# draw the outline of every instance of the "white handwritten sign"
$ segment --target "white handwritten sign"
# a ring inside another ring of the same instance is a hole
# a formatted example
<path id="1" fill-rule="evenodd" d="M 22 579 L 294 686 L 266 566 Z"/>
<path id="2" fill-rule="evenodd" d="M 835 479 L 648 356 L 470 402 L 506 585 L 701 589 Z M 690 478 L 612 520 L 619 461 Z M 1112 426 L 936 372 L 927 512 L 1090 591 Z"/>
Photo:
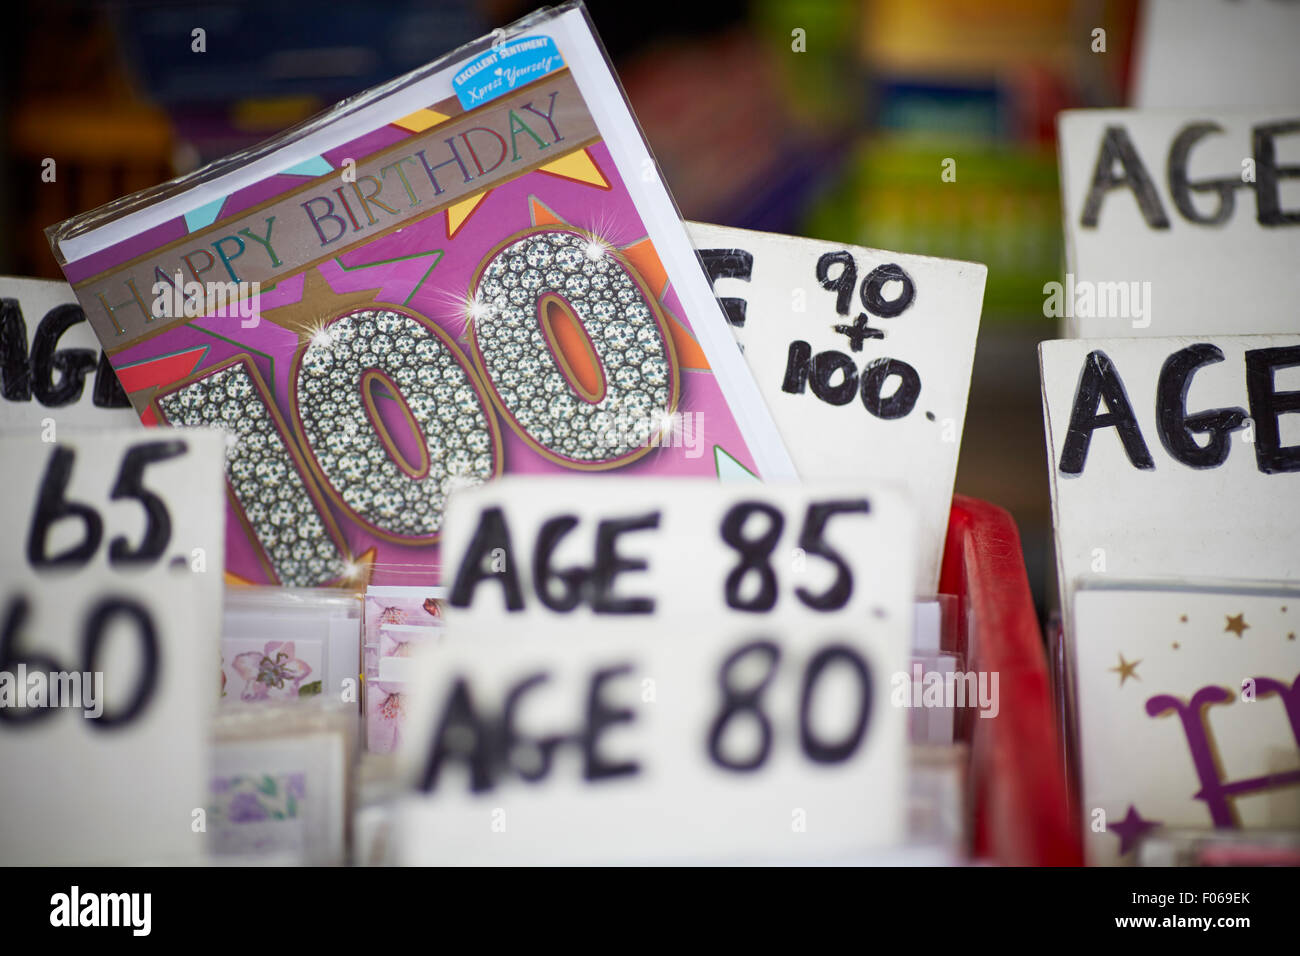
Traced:
<path id="1" fill-rule="evenodd" d="M 1144 0 L 1133 59 L 1133 105 L 1145 108 L 1187 107 L 1192 108 L 1247 106 L 1290 101 L 1300 89 L 1300 59 L 1294 55 L 1296 37 L 1300 35 L 1300 5 L 1276 0 Z"/>
<path id="2" fill-rule="evenodd" d="M 606 634 L 565 635 L 555 621 L 539 625 L 526 637 L 489 642 L 456 637 L 426 657 L 424 732 L 408 753 L 419 795 L 401 816 L 404 863 L 548 863 L 774 859 L 854 853 L 898 840 L 903 832 L 904 731 L 902 711 L 889 705 L 890 637 L 898 622 L 866 622 L 823 629 L 766 626 L 722 628 L 705 617 L 699 627 L 670 629 L 644 621 L 621 624 Z"/>
<path id="3" fill-rule="evenodd" d="M 69 432 L 56 444 L 32 436 L 0 438 L 0 469 L 6 494 L 0 518 L 0 691 L 0 804 L 15 824 L 0 829 L 0 859 L 11 864 L 92 864 L 192 861 L 202 857 L 208 773 L 207 725 L 219 695 L 218 633 L 220 628 L 224 530 L 223 439 L 214 431 L 155 431 Z"/>
<path id="4" fill-rule="evenodd" d="M 1067 336 L 1091 337 L 1279 333 L 1300 331 L 1295 304 L 1300 291 L 1300 108 L 1244 111 L 1084 110 L 1063 112 L 1058 122 L 1067 258 L 1066 281 L 1045 287 L 1045 314 L 1062 319 Z"/>
<path id="5" fill-rule="evenodd" d="M 913 616 L 914 525 L 902 493 L 868 484 L 742 485 L 686 480 L 508 479 L 452 496 L 447 523 L 450 591 L 446 607 L 448 638 L 420 659 L 405 761 L 418 794 L 401 813 L 403 862 L 467 863 L 729 861 L 836 857 L 896 842 L 903 836 L 905 713 L 891 704 L 891 677 L 905 668 Z"/>
<path id="6" fill-rule="evenodd" d="M 138 427 L 139 422 L 67 283 L 23 278 L 0 277 L 0 431 L 41 429 L 69 427 Z"/>
<path id="7" fill-rule="evenodd" d="M 915 555 L 913 512 L 900 491 L 862 482 L 750 485 L 682 479 L 669 481 L 531 477 L 507 478 L 453 495 L 448 507 L 445 544 L 449 588 L 445 618 L 458 633 L 494 633 L 548 618 L 605 630 L 617 623 L 640 618 L 696 624 L 706 619 L 805 620 L 837 615 L 860 621 L 881 614 L 912 620 L 910 597 Z"/>
<path id="8" fill-rule="evenodd" d="M 688 229 L 800 476 L 806 480 L 866 478 L 893 482 L 906 490 L 916 507 L 919 524 L 919 557 L 915 589 L 918 596 L 935 594 L 945 539 L 987 269 L 981 264 L 903 254 L 695 223 Z"/>
<path id="9" fill-rule="evenodd" d="M 1140 578 L 1300 580 L 1300 574 L 1300 406 L 1300 335 L 1056 341 L 1041 343 L 1040 354 L 1060 580 L 1066 596 L 1087 576 L 1116 580 Z"/>

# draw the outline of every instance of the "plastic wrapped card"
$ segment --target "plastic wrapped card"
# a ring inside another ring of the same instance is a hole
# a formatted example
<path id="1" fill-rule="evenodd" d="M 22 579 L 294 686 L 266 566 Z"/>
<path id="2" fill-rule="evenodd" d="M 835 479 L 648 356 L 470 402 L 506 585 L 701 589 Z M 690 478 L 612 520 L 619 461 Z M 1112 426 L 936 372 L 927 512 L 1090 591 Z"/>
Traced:
<path id="1" fill-rule="evenodd" d="M 265 701 L 291 702 L 321 696 L 359 707 L 360 696 L 361 601 L 353 596 L 335 591 L 283 588 L 231 588 L 226 590 L 221 645 L 221 695 L 223 704 Z"/>
<path id="2" fill-rule="evenodd" d="M 288 707 L 266 704 L 221 712 L 215 727 L 215 754 L 207 811 L 210 857 L 214 863 L 246 865 L 339 865 L 345 862 L 353 761 L 353 717 L 349 709 L 318 700 L 305 707 Z"/>
<path id="3" fill-rule="evenodd" d="M 220 424 L 230 433 L 227 571 L 239 580 L 295 586 L 436 584 L 444 498 L 453 490 L 501 475 L 586 472 L 664 476 L 793 477 L 793 468 L 695 255 L 686 231 L 580 3 L 529 17 L 339 106 L 281 136 L 180 179 L 51 227 L 50 243 L 137 411 L 146 423 Z"/>
<path id="4" fill-rule="evenodd" d="M 444 588 L 381 587 L 368 589 L 365 599 L 363 658 L 366 749 L 375 753 L 390 753 L 396 749 L 406 731 L 407 704 L 413 655 L 442 636 L 444 624 L 442 606 L 447 592 Z"/>

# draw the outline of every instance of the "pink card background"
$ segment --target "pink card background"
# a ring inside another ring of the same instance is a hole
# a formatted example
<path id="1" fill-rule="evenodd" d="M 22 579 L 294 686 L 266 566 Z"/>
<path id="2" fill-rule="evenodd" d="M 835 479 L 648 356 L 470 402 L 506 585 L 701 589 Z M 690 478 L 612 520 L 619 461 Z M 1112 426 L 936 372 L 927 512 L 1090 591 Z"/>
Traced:
<path id="1" fill-rule="evenodd" d="M 127 391 L 202 377 L 205 371 L 240 354 L 249 354 L 291 432 L 296 428 L 289 400 L 291 369 L 306 341 L 298 329 L 277 324 L 276 318 L 302 310 L 285 309 L 301 302 L 308 279 L 325 282 L 332 293 L 403 308 L 436 323 L 469 355 L 465 308 L 473 276 L 487 254 L 504 239 L 533 225 L 551 222 L 588 231 L 620 250 L 633 247 L 626 260 L 644 266 L 637 273 L 657 294 L 678 355 L 680 390 L 677 412 L 702 414 L 705 435 L 694 450 L 681 441 L 662 446 L 628 464 L 598 474 L 613 476 L 717 476 L 719 459 L 729 458 L 748 471 L 756 471 L 753 458 L 723 398 L 714 373 L 706 367 L 689 322 L 648 241 L 645 228 L 604 144 L 598 141 L 584 150 L 607 187 L 538 170 L 494 186 L 453 233 L 448 211 L 434 213 L 261 291 L 261 324 L 243 329 L 236 316 L 212 315 L 169 330 L 113 355 Z M 381 539 L 351 518 L 337 503 L 329 504 L 356 575 L 349 585 L 430 585 L 438 583 L 438 544 L 408 545 Z M 248 533 L 229 502 L 227 506 L 227 572 L 244 582 L 273 584 Z M 523 442 L 494 407 L 486 407 L 502 434 L 502 474 L 563 474 L 571 469 L 539 454 Z M 175 238 L 177 220 L 69 266 L 69 278 L 107 267 Z M 224 219 L 307 181 L 302 176 L 278 175 L 226 197 L 217 220 Z M 409 133 L 395 127 L 386 127 L 327 153 L 321 158 L 332 166 L 392 144 Z M 394 442 L 405 454 L 416 439 L 406 429 L 393 429 Z M 157 420 L 153 406 L 144 415 L 147 424 Z M 318 488 L 321 482 L 308 473 L 304 478 Z M 353 304 L 332 313 L 367 307 Z"/>

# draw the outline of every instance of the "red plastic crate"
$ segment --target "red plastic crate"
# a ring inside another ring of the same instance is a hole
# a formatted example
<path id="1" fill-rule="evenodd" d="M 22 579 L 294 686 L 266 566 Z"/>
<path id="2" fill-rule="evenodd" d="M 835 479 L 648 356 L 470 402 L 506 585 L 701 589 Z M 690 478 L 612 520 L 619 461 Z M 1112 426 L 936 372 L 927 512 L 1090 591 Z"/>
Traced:
<path id="1" fill-rule="evenodd" d="M 969 784 L 973 814 L 974 855 L 1004 865 L 1083 865 L 1080 835 L 1069 819 L 1062 750 L 1054 715 L 1045 648 L 1031 596 L 1017 528 L 1008 512 L 984 501 L 956 495 L 951 509 L 939 591 L 958 596 L 957 648 L 965 657 L 967 669 L 999 673 L 1000 710 L 995 718 L 976 717 L 968 721 L 971 762 Z"/>

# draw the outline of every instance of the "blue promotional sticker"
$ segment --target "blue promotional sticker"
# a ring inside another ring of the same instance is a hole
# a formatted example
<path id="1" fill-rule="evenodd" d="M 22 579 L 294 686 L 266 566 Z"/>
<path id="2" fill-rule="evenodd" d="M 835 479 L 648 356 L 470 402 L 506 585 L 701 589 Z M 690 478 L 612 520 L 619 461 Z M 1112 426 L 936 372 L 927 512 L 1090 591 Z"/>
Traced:
<path id="1" fill-rule="evenodd" d="M 547 36 L 528 36 L 500 44 L 468 64 L 453 77 L 452 87 L 462 107 L 467 110 L 478 107 L 563 67 L 564 62 L 553 40 Z"/>

